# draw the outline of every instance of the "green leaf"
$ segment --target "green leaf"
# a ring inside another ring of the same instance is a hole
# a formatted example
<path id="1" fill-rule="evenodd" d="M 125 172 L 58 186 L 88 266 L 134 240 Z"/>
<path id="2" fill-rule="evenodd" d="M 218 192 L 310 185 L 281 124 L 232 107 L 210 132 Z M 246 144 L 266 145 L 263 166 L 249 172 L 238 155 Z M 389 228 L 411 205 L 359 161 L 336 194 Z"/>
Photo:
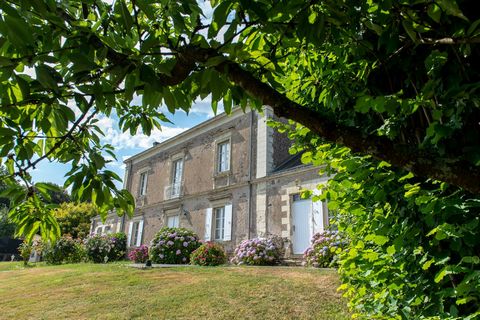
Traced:
<path id="1" fill-rule="evenodd" d="M 25 21 L 19 17 L 15 17 L 10 15 L 6 15 L 4 17 L 9 33 L 10 39 L 13 44 L 19 43 L 24 46 L 28 46 L 29 45 L 33 46 L 34 42 L 33 33 L 29 26 L 30 24 Z"/>
<path id="2" fill-rule="evenodd" d="M 120 1 L 117 0 L 116 3 L 117 4 L 119 5 L 120 14 L 122 18 L 122 22 L 124 26 L 127 31 L 130 30 L 134 22 L 132 17 L 124 0 L 120 0 Z"/>
<path id="3" fill-rule="evenodd" d="M 208 30 L 208 37 L 213 37 L 217 35 L 220 28 L 224 26 L 226 22 L 227 17 L 229 13 L 231 5 L 232 5 L 230 1 L 223 1 L 214 9 L 213 14 L 212 21 Z"/>
<path id="4" fill-rule="evenodd" d="M 392 246 L 387 247 L 387 254 L 392 255 L 396 253 L 396 250 L 394 245 L 390 245 Z"/>
<path id="5" fill-rule="evenodd" d="M 402 23 L 403 26 L 408 35 L 414 43 L 417 43 L 418 39 L 417 38 L 417 34 L 413 27 L 411 22 L 407 20 L 403 20 Z"/>
<path id="6" fill-rule="evenodd" d="M 436 0 L 435 3 L 443 10 L 449 15 L 452 15 L 468 21 L 468 20 L 464 15 L 458 6 L 457 2 L 454 0 Z"/>
<path id="7" fill-rule="evenodd" d="M 434 3 L 430 5 L 429 5 L 427 13 L 428 13 L 429 17 L 433 20 L 438 23 L 440 22 L 441 14 L 441 10 L 439 6 Z"/>

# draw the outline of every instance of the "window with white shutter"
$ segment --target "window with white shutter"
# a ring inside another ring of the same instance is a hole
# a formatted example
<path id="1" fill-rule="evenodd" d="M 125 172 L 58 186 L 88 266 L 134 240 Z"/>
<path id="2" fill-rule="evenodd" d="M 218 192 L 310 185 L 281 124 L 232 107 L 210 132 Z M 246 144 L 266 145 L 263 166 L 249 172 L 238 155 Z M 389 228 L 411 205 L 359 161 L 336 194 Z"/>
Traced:
<path id="1" fill-rule="evenodd" d="M 205 240 L 207 241 L 211 240 L 222 241 L 230 241 L 232 237 L 232 204 L 225 204 L 225 205 L 207 209 L 206 221 L 205 228 Z"/>

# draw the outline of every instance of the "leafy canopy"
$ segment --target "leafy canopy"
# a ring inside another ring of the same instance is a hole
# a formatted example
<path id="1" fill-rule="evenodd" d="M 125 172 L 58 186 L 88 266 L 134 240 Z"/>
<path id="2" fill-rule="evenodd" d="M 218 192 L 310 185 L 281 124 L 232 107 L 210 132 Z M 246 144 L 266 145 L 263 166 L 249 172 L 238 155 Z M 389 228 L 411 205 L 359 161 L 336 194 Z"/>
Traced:
<path id="1" fill-rule="evenodd" d="M 32 182 L 28 172 L 44 159 L 72 164 L 65 183 L 75 199 L 92 201 L 104 217 L 113 207 L 119 214 L 132 213 L 135 201 L 126 190 L 119 190 L 114 183 L 120 177 L 106 169 L 106 156 L 114 156 L 113 147 L 101 143 L 102 132 L 96 124 L 96 115 L 117 115 L 122 131 L 149 133 L 167 119 L 158 107 L 164 103 L 171 112 L 180 109 L 187 111 L 196 99 L 211 95 L 213 110 L 222 99 L 227 113 L 234 105 L 258 107 L 263 104 L 272 106 L 276 114 L 295 120 L 326 139 L 406 169 L 417 175 L 445 181 L 476 193 L 480 192 L 478 104 L 480 23 L 474 0 L 333 1 L 273 0 L 252 1 L 212 0 L 213 16 L 207 19 L 207 8 L 193 0 L 176 1 L 118 0 L 112 4 L 97 0 L 58 1 L 46 0 L 8 0 L 0 2 L 0 156 L 9 174 L 2 178 L 12 187 L 8 193 L 14 203 L 11 217 L 19 226 L 19 232 L 29 237 L 39 230 L 47 237 L 55 238 L 59 233 L 59 227 L 37 194 L 47 194 L 49 186 Z M 21 179 L 26 188 L 14 187 L 14 177 Z M 141 96 L 141 103 L 134 103 L 136 96 Z"/>

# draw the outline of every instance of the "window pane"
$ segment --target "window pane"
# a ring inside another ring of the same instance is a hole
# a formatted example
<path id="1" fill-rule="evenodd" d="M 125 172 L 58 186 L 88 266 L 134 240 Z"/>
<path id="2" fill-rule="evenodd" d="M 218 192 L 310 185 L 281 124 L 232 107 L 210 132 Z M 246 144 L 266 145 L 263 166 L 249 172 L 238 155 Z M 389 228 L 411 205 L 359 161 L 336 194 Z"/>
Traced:
<path id="1" fill-rule="evenodd" d="M 229 169 L 229 154 L 230 152 L 229 141 L 221 143 L 218 146 L 218 170 L 219 172 L 228 171 Z"/>
<path id="2" fill-rule="evenodd" d="M 225 209 L 224 207 L 220 207 L 215 209 L 215 228 L 214 226 L 215 234 L 215 240 L 223 240 L 224 236 L 224 221 Z"/>
<path id="3" fill-rule="evenodd" d="M 147 173 L 145 172 L 140 175 L 140 195 L 144 195 L 146 194 L 147 182 Z"/>
<path id="4" fill-rule="evenodd" d="M 183 167 L 183 159 L 180 159 L 173 162 L 172 184 L 171 194 L 174 195 L 179 195 L 180 193 L 182 175 Z"/>
<path id="5" fill-rule="evenodd" d="M 135 246 L 137 242 L 138 236 L 139 226 L 139 222 L 134 222 L 133 225 L 132 230 L 131 241 L 130 245 L 133 246 Z"/>

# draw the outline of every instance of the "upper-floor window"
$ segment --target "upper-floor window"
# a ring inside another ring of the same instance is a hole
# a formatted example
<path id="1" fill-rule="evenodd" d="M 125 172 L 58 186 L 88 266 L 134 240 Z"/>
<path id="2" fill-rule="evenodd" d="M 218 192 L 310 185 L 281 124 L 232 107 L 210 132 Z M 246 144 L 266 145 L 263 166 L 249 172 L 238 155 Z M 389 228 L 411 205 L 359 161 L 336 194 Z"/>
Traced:
<path id="1" fill-rule="evenodd" d="M 183 168 L 183 158 L 173 161 L 172 183 L 171 190 L 171 194 L 172 196 L 176 196 L 180 195 L 182 182 Z"/>
<path id="2" fill-rule="evenodd" d="M 226 140 L 219 143 L 218 142 L 217 149 L 217 171 L 218 173 L 225 172 L 230 170 L 230 140 Z"/>
<path id="3" fill-rule="evenodd" d="M 147 172 L 144 172 L 140 174 L 140 194 L 141 196 L 146 195 L 147 191 L 147 181 L 148 177 Z"/>

